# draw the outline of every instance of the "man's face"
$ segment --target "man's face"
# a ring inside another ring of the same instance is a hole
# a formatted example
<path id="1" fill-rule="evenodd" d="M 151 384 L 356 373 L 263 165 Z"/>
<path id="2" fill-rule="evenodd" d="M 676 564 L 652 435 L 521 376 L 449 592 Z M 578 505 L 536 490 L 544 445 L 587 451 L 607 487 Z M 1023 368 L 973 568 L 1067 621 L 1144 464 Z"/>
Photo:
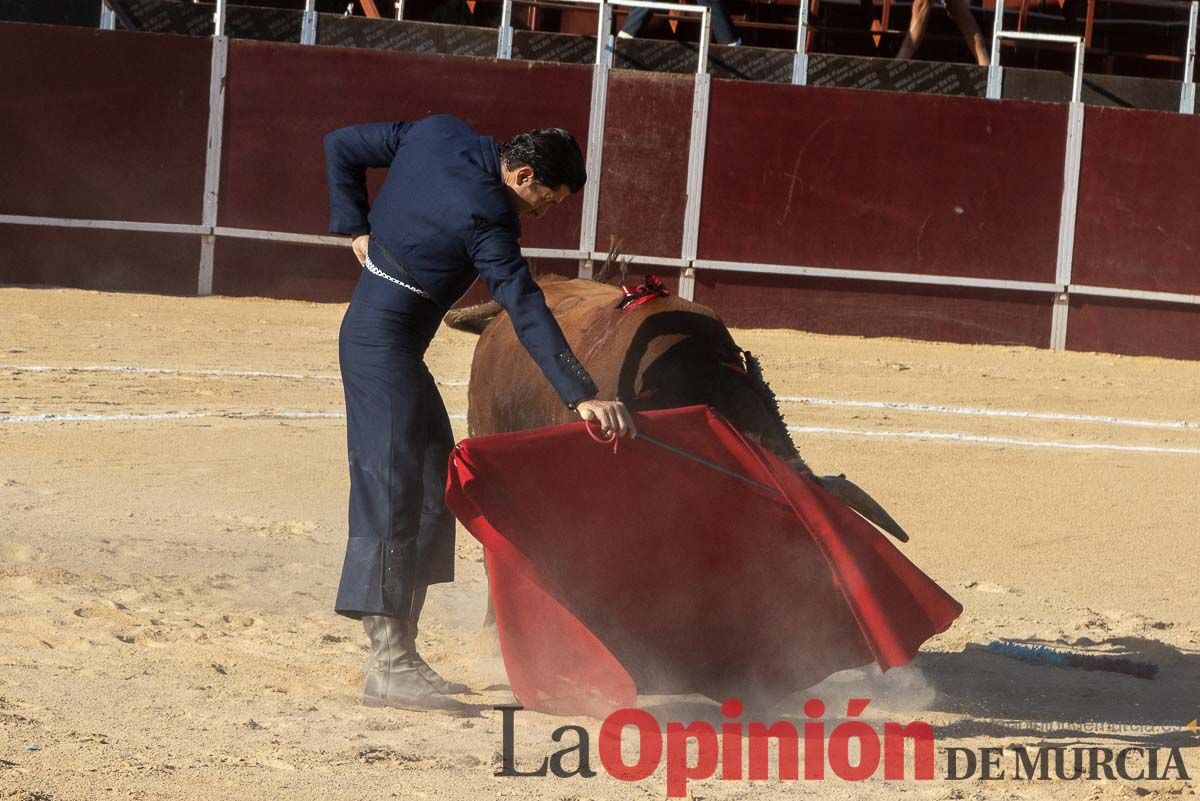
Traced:
<path id="1" fill-rule="evenodd" d="M 518 213 L 540 217 L 550 208 L 562 202 L 572 194 L 566 185 L 553 189 L 537 181 L 531 168 L 523 166 L 510 173 L 508 184 L 517 197 Z"/>

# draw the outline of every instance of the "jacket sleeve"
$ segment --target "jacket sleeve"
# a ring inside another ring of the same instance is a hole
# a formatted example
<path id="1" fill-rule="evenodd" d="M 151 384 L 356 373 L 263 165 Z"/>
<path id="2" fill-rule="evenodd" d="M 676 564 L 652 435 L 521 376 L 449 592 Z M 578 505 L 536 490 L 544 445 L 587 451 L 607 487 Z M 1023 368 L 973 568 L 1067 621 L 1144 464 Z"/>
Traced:
<path id="1" fill-rule="evenodd" d="M 368 167 L 386 167 L 391 164 L 401 141 L 411 123 L 397 122 L 393 123 L 372 123 L 345 127 L 328 133 L 324 138 L 327 177 L 330 196 L 330 231 L 335 234 L 358 235 L 369 233 L 370 227 L 368 220 L 369 207 L 365 175 Z"/>
<path id="2" fill-rule="evenodd" d="M 501 223 L 481 221 L 476 226 L 470 248 L 470 253 L 476 269 L 490 290 L 494 299 L 508 312 L 518 338 L 565 404 L 569 405 L 595 396 L 598 390 L 590 376 L 576 358 L 552 313 L 546 305 L 544 295 L 530 273 L 527 262 L 521 254 L 515 231 Z"/>

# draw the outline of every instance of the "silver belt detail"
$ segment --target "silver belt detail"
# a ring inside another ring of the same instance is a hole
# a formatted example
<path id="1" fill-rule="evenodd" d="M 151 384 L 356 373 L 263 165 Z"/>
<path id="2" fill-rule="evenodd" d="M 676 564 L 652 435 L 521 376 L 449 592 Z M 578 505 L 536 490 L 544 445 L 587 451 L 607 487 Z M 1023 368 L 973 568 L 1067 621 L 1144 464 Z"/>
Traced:
<path id="1" fill-rule="evenodd" d="M 367 255 L 364 266 L 367 271 L 379 277 L 389 281 L 406 289 L 424 298 L 432 300 L 432 298 L 426 291 L 397 279 L 392 276 L 387 274 L 374 265 L 369 256 Z"/>

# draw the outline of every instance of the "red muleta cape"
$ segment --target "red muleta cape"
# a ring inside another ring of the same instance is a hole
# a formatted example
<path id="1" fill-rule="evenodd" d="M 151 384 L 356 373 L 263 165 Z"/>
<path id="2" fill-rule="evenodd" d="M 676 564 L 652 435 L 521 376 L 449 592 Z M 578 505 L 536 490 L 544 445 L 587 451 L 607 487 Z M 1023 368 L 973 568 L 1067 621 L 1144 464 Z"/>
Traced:
<path id="1" fill-rule="evenodd" d="M 638 414 L 638 431 L 740 475 L 731 476 L 641 439 L 621 440 L 617 449 L 592 441 L 583 422 L 465 440 L 452 452 L 446 498 L 453 513 L 484 546 L 503 657 L 514 694 L 525 707 L 551 713 L 603 717 L 616 708 L 635 706 L 637 693 L 701 693 L 718 700 L 730 697 L 765 703 L 814 684 L 837 671 L 876 662 L 885 670 L 909 662 L 925 640 L 949 627 L 963 608 L 865 520 L 777 457 L 743 438 L 725 419 L 705 406 Z"/>

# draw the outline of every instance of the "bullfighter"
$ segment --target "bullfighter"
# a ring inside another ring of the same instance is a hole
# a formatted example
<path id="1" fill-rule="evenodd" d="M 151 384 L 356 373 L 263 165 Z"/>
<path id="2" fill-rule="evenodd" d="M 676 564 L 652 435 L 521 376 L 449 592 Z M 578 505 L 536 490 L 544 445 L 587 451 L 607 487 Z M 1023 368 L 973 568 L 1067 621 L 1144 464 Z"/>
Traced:
<path id="1" fill-rule="evenodd" d="M 331 232 L 350 237 L 351 249 L 364 268 L 339 330 L 339 359 L 345 394 L 350 481 L 349 536 L 335 607 L 336 613 L 362 620 L 370 645 L 363 700 L 366 705 L 462 713 L 468 706 L 450 696 L 468 688 L 444 679 L 421 658 L 416 645 L 418 622 L 429 584 L 453 581 L 455 523 L 442 498 L 453 437 L 445 406 L 423 357 L 445 313 L 480 276 L 511 318 L 523 344 L 564 404 L 611 433 L 634 435 L 633 418 L 621 402 L 598 399 L 596 385 L 572 351 L 521 254 L 519 215 L 541 216 L 584 186 L 587 176 L 576 139 L 563 129 L 536 129 L 499 143 L 448 114 L 415 121 L 352 125 L 326 134 L 324 144 L 330 199 Z M 369 204 L 365 177 L 367 168 L 389 168 L 375 203 Z"/>

